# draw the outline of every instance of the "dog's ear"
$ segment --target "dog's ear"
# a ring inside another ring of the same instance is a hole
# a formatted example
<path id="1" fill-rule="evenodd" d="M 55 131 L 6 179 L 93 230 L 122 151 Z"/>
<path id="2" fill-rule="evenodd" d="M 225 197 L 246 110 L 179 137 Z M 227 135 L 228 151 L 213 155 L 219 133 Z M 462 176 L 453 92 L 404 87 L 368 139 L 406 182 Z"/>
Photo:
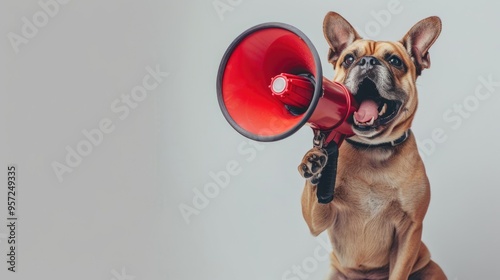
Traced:
<path id="1" fill-rule="evenodd" d="M 341 53 L 346 47 L 356 40 L 361 38 L 359 35 L 348 21 L 338 14 L 334 12 L 328 12 L 324 19 L 323 25 L 323 29 L 324 35 L 330 47 L 328 55 L 328 61 L 334 65 L 334 68 Z"/>
<path id="2" fill-rule="evenodd" d="M 432 16 L 422 20 L 415 24 L 402 39 L 401 42 L 411 56 L 416 67 L 416 71 L 417 75 L 420 75 L 422 70 L 431 66 L 430 57 L 428 51 L 440 34 L 442 26 L 440 18 L 436 16 Z"/>

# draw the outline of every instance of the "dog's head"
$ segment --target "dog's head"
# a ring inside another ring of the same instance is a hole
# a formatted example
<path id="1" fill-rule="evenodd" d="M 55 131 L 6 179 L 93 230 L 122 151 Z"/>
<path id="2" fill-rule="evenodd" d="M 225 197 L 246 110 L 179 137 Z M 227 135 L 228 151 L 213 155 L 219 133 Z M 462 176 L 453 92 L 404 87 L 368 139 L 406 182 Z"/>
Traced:
<path id="1" fill-rule="evenodd" d="M 428 51 L 441 32 L 441 20 L 437 17 L 429 17 L 415 24 L 401 40 L 395 42 L 364 40 L 346 20 L 337 13 L 329 12 L 324 19 L 324 34 L 330 46 L 328 57 L 329 62 L 333 64 L 335 72 L 334 80 L 343 84 L 350 90 L 359 105 L 359 109 L 353 116 L 353 129 L 356 135 L 352 138 L 363 143 L 371 144 L 392 141 L 400 137 L 411 125 L 418 103 L 415 81 L 423 69 L 430 67 L 430 59 Z"/>

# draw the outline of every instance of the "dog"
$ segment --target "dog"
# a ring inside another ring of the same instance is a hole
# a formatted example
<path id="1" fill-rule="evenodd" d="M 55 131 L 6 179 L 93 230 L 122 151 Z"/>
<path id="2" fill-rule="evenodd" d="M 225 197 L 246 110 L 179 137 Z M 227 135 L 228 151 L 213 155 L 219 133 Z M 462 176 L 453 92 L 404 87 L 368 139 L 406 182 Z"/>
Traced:
<path id="1" fill-rule="evenodd" d="M 441 20 L 435 16 L 424 19 L 415 24 L 400 41 L 376 41 L 362 39 L 349 22 L 336 12 L 328 12 L 323 23 L 324 35 L 329 45 L 328 60 L 333 65 L 335 73 L 333 80 L 343 84 L 348 88 L 359 105 L 358 109 L 351 118 L 354 135 L 346 139 L 339 149 L 338 164 L 334 198 L 330 203 L 320 204 L 316 199 L 317 180 L 323 169 L 327 156 L 324 150 L 315 148 L 307 152 L 298 168 L 306 181 L 301 200 L 303 216 L 311 232 L 315 236 L 327 230 L 332 246 L 330 280 L 347 280 L 378 279 L 401 280 L 432 279 L 436 280 L 447 279 L 442 269 L 431 259 L 429 250 L 421 240 L 423 221 L 430 202 L 430 186 L 423 163 L 417 149 L 416 141 L 410 129 L 418 104 L 416 80 L 423 70 L 430 67 L 429 49 L 441 33 Z"/>

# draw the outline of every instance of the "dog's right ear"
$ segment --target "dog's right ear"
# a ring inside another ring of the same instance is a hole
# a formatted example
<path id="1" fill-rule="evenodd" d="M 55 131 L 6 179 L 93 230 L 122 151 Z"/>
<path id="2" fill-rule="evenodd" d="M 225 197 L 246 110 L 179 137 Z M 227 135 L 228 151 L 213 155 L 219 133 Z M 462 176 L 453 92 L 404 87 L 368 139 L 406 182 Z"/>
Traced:
<path id="1" fill-rule="evenodd" d="M 356 40 L 361 38 L 351 24 L 340 15 L 334 12 L 328 12 L 324 19 L 323 25 L 323 29 L 324 35 L 330 47 L 328 55 L 328 61 L 333 64 L 334 68 L 339 58 L 342 51 L 349 45 Z"/>

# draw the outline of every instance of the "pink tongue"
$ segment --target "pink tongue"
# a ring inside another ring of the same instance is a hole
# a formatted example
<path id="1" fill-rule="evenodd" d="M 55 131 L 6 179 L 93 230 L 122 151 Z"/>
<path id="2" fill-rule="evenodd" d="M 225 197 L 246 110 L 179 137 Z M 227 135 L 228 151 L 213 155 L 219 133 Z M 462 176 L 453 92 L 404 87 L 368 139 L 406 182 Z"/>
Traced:
<path id="1" fill-rule="evenodd" d="M 354 112 L 354 117 L 358 122 L 363 123 L 368 122 L 370 121 L 372 117 L 373 117 L 375 121 L 378 117 L 378 106 L 376 102 L 372 100 L 364 100 L 360 105 L 358 111 Z"/>

